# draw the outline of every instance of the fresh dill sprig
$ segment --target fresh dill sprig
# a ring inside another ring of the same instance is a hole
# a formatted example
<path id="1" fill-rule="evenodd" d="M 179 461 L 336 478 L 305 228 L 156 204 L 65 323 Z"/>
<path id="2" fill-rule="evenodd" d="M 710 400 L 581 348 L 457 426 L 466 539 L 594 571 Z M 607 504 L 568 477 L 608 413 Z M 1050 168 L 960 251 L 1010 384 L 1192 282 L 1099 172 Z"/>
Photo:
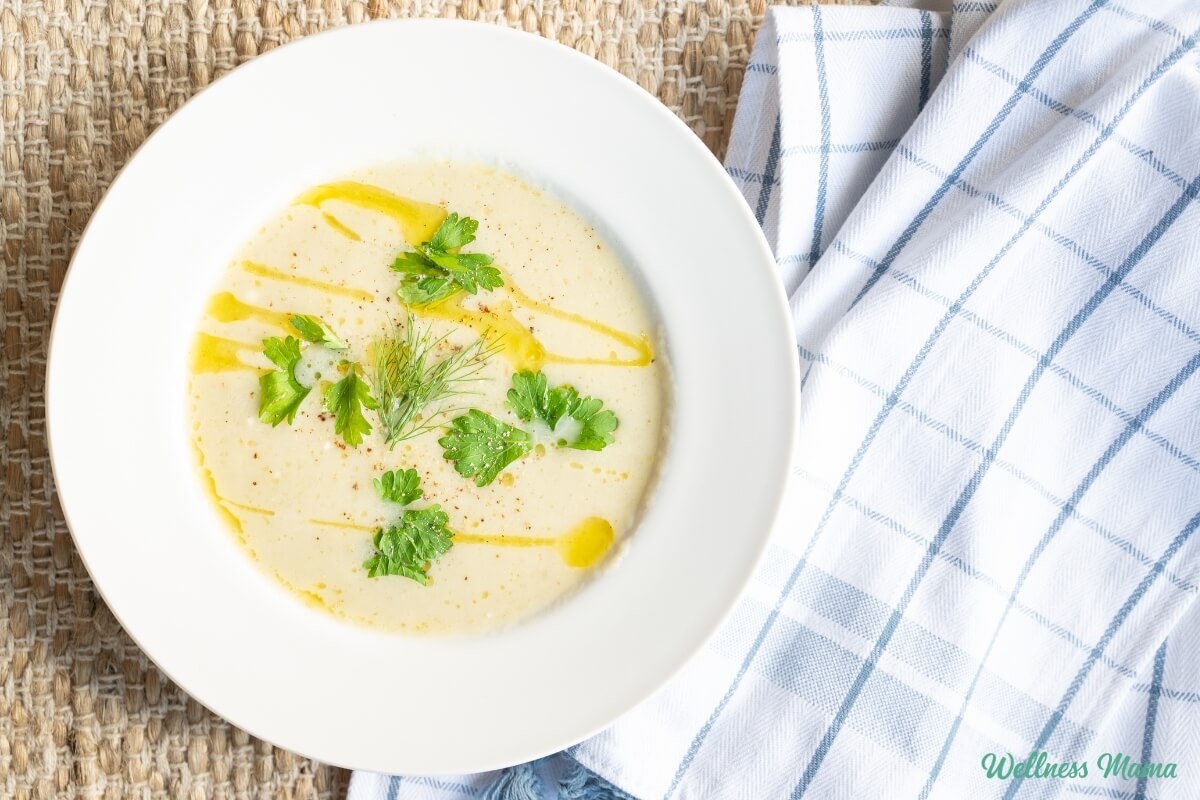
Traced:
<path id="1" fill-rule="evenodd" d="M 492 338 L 486 335 L 459 349 L 453 349 L 447 343 L 448 334 L 435 338 L 429 326 L 419 326 L 410 313 L 403 323 L 394 323 L 389 331 L 372 342 L 374 368 L 371 382 L 375 392 L 381 431 L 389 448 L 402 441 L 418 436 L 436 427 L 432 421 L 440 415 L 461 410 L 444 406 L 444 402 L 454 397 L 473 393 L 464 385 L 476 380 L 487 361 L 502 348 L 498 337 Z M 438 349 L 446 349 L 445 355 L 439 355 Z"/>

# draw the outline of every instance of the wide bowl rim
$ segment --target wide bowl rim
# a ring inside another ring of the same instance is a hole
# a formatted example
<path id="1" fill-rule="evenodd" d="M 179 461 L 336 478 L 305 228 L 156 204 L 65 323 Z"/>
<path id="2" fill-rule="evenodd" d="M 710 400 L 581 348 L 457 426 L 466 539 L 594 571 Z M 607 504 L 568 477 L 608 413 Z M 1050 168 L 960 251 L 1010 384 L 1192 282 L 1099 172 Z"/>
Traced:
<path id="1" fill-rule="evenodd" d="M 147 146 L 182 128 L 205 110 L 207 99 L 287 58 L 298 58 L 307 52 L 318 53 L 329 42 L 356 37 L 362 28 L 425 29 L 431 32 L 486 28 L 495 36 L 556 53 L 558 57 L 569 59 L 604 81 L 623 83 L 631 100 L 640 95 L 643 109 L 675 128 L 680 144 L 687 142 L 697 163 L 706 162 L 711 170 L 720 173 L 722 190 L 740 211 L 739 225 L 758 227 L 751 210 L 714 155 L 673 112 L 620 73 L 560 43 L 526 32 L 482 22 L 436 19 L 381 20 L 322 31 L 288 43 L 237 67 L 207 86 L 156 128 L 118 171 L 81 232 L 59 293 L 48 341 L 44 389 L 45 395 L 47 450 L 57 493 L 60 485 L 62 446 L 58 445 L 53 410 L 58 407 L 54 388 L 61 321 L 59 310 L 74 283 L 81 254 L 87 255 L 87 245 L 95 224 L 125 185 L 131 167 Z M 190 696 L 217 715 L 257 737 L 304 756 L 349 768 L 380 769 L 380 764 L 351 763 L 308 750 L 303 744 L 261 729 L 261 724 L 244 722 L 238 710 L 225 707 L 220 698 L 205 697 L 177 677 L 178 665 L 168 668 L 115 607 L 109 588 L 97 578 L 86 547 L 80 539 L 78 521 L 72 519 L 72 504 L 67 495 L 60 495 L 60 507 L 76 548 L 97 592 L 125 631 L 144 654 L 164 674 Z M 721 614 L 708 620 L 703 635 L 693 642 L 689 652 L 669 672 L 659 675 L 652 690 L 614 710 L 609 719 L 554 745 L 529 753 L 529 759 L 553 752 L 598 732 L 672 679 L 704 647 L 733 610 L 767 548 L 769 528 L 778 517 L 783 500 L 785 479 L 781 474 L 769 504 L 761 507 L 767 530 L 759 531 L 754 553 L 746 568 L 732 580 L 739 588 Z M 785 370 L 779 382 L 791 413 L 779 420 L 779 441 L 772 443 L 784 464 L 792 462 L 799 393 L 798 363 L 791 359 L 777 366 Z M 781 284 L 777 287 L 772 308 L 761 310 L 787 322 L 791 311 Z M 757 251 L 746 258 L 764 265 L 775 263 L 769 247 L 760 230 L 755 240 Z M 492 763 L 472 763 L 454 771 L 482 771 L 511 765 L 506 759 Z"/>

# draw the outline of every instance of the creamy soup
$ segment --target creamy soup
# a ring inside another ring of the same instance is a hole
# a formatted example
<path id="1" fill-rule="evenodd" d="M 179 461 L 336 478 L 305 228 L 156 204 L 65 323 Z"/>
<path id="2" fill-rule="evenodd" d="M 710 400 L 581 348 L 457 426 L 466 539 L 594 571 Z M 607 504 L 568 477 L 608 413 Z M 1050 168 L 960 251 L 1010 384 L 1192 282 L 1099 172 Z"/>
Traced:
<path id="1" fill-rule="evenodd" d="M 218 511 L 243 549 L 264 572 L 304 602 L 349 621 L 400 632 L 473 631 L 497 627 L 552 604 L 606 564 L 634 528 L 653 478 L 664 425 L 664 381 L 651 319 L 622 263 L 594 229 L 554 197 L 492 168 L 445 162 L 385 165 L 310 189 L 260 229 L 230 262 L 198 327 L 191 363 L 191 415 L 198 472 Z"/>

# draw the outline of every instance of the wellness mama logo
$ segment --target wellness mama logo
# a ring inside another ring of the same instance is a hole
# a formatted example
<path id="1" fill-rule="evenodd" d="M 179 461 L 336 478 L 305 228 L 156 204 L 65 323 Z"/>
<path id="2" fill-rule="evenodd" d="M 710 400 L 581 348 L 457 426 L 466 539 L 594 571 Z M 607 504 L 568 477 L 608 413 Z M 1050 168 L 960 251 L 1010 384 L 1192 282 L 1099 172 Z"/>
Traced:
<path id="1" fill-rule="evenodd" d="M 983 756 L 981 765 L 988 778 L 998 780 L 1047 778 L 1054 779 L 1089 778 L 1089 762 L 1052 762 L 1045 751 L 1033 751 L 1025 760 L 1018 760 L 1010 753 L 988 753 Z M 1095 775 L 1105 778 L 1137 779 L 1142 778 L 1176 778 L 1177 764 L 1173 762 L 1140 763 L 1133 760 L 1130 756 L 1117 752 L 1100 754 L 1094 761 Z"/>

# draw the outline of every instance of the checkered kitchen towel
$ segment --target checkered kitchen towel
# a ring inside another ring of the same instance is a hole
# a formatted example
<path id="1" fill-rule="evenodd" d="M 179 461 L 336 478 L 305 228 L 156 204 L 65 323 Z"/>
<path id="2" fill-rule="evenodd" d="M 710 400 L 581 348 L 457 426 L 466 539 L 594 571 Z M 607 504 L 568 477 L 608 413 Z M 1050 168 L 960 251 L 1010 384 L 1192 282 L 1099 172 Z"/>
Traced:
<path id="1" fill-rule="evenodd" d="M 767 232 L 792 304 L 804 381 L 799 457 L 783 517 L 749 592 L 714 641 L 668 687 L 603 733 L 560 756 L 497 774 L 436 780 L 356 775 L 350 800 L 636 796 L 640 798 L 940 798 L 1043 797 L 1192 798 L 1200 796 L 1200 450 L 1200 79 L 1200 2 L 1025 0 L 999 4 L 963 1 L 947 14 L 902 7 L 775 9 L 768 14 L 748 68 L 727 165 Z"/>

